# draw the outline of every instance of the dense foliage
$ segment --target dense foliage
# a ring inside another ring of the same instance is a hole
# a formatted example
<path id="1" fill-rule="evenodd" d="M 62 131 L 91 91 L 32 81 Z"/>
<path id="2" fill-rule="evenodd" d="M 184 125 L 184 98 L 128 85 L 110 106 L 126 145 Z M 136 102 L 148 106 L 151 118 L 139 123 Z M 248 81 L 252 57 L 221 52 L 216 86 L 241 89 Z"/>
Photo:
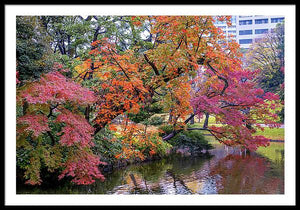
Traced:
<path id="1" fill-rule="evenodd" d="M 214 25 L 215 20 L 224 21 L 230 26 L 231 16 L 96 16 L 48 17 L 35 17 L 52 41 L 48 43 L 53 51 L 53 66 L 38 79 L 29 71 L 19 70 L 17 97 L 17 166 L 25 170 L 26 184 L 41 184 L 41 169 L 46 167 L 48 171 L 60 171 L 59 180 L 69 175 L 75 184 L 91 184 L 97 179 L 104 179 L 98 166 L 106 164 L 103 160 L 111 164 L 121 161 L 141 161 L 157 157 L 161 157 L 169 152 L 172 146 L 187 146 L 195 151 L 210 148 L 199 130 L 206 130 L 215 136 L 217 140 L 227 145 L 238 145 L 253 151 L 259 146 L 268 146 L 267 139 L 262 136 L 252 136 L 257 129 L 264 129 L 258 124 L 265 123 L 273 127 L 277 127 L 277 116 L 272 110 L 277 108 L 278 96 L 256 87 L 254 79 L 259 72 L 242 69 L 241 55 L 238 44 L 232 40 L 226 41 L 223 31 Z M 223 127 L 207 126 L 199 128 L 186 126 L 195 115 L 201 118 L 203 114 L 215 116 L 217 122 L 223 124 Z M 164 132 L 156 127 L 160 125 L 167 126 L 169 130 Z M 162 113 L 168 113 L 170 119 L 157 115 Z M 42 73 L 44 69 L 34 71 Z M 29 81 L 22 80 L 27 76 Z"/>
<path id="2" fill-rule="evenodd" d="M 18 93 L 17 101 L 23 108 L 23 116 L 17 117 L 17 149 L 22 149 L 22 153 L 17 156 L 25 156 L 27 163 L 20 165 L 25 171 L 26 182 L 30 184 L 41 184 L 40 169 L 42 166 L 47 167 L 50 172 L 56 169 L 64 168 L 59 178 L 60 179 L 67 175 L 74 177 L 73 182 L 79 184 L 89 184 L 93 182 L 93 178 L 104 178 L 97 166 L 102 163 L 99 158 L 92 153 L 91 148 L 94 144 L 92 138 L 94 129 L 78 111 L 78 106 L 83 106 L 94 103 L 97 100 L 92 91 L 82 87 L 72 81 L 68 81 L 60 72 L 54 71 L 43 76 L 39 82 L 34 82 L 24 86 Z"/>
<path id="3" fill-rule="evenodd" d="M 47 41 L 50 41 L 49 37 L 45 35 L 43 29 L 38 25 L 36 17 L 22 17 L 18 16 L 16 19 L 16 58 L 18 75 L 20 81 L 26 80 L 30 80 L 39 78 L 42 73 L 50 69 L 52 64 L 51 60 L 47 55 L 50 50 L 50 46 L 47 45 Z"/>
<path id="4" fill-rule="evenodd" d="M 262 88 L 264 91 L 269 92 L 275 93 L 279 95 L 282 105 L 284 104 L 284 73 L 285 69 L 284 48 L 284 23 L 279 23 L 274 30 L 267 33 L 258 41 L 251 46 L 245 57 L 246 57 L 245 62 L 246 66 L 252 69 L 260 69 L 260 73 L 256 76 L 255 80 L 258 87 Z M 284 108 L 282 107 L 279 113 L 282 123 L 284 119 Z"/>

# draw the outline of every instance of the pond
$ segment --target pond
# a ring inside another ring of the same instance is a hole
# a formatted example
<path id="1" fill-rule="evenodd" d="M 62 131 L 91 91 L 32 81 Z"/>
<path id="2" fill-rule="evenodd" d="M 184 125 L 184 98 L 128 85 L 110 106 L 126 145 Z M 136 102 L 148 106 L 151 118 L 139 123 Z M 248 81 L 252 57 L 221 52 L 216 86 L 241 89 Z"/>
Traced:
<path id="1" fill-rule="evenodd" d="M 284 194 L 284 152 L 282 143 L 271 143 L 271 147 L 266 150 L 272 150 L 272 158 L 268 157 L 264 151 L 247 153 L 246 154 L 238 148 L 233 148 L 218 144 L 214 144 L 214 149 L 209 150 L 203 155 L 196 157 L 176 155 L 172 155 L 167 158 L 151 162 L 128 166 L 123 169 L 119 169 L 105 175 L 106 179 L 104 182 L 98 181 L 92 185 L 86 186 L 76 186 L 69 184 L 62 186 L 45 187 L 17 186 L 17 193 L 50 194 L 151 194 L 250 194 Z"/>

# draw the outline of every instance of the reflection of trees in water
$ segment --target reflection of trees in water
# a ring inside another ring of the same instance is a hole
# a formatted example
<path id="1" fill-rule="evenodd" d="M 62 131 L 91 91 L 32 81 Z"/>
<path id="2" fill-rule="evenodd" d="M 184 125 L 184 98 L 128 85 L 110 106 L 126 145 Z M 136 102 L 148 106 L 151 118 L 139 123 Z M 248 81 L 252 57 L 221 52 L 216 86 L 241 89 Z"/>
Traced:
<path id="1" fill-rule="evenodd" d="M 283 176 L 283 168 L 269 161 L 264 157 L 259 156 L 254 153 L 247 154 L 237 148 L 225 148 L 221 147 L 211 152 L 214 157 L 210 158 L 198 157 L 183 157 L 175 156 L 171 158 L 126 168 L 122 173 L 122 185 L 120 185 L 110 192 L 114 193 L 147 194 L 237 194 L 274 194 L 283 193 L 284 189 Z"/>
<path id="2" fill-rule="evenodd" d="M 166 160 L 168 159 L 163 159 L 161 160 L 160 160 L 148 163 L 141 164 L 130 167 L 128 171 L 132 171 L 137 173 L 141 175 L 145 180 L 151 182 L 155 182 L 159 181 L 160 178 L 164 176 L 164 175 L 168 169 L 172 168 L 172 163 Z"/>
<path id="3" fill-rule="evenodd" d="M 154 194 L 192 194 L 188 188 L 184 183 L 184 179 L 188 176 L 195 170 L 200 170 L 203 164 L 207 158 L 201 157 L 183 157 L 176 155 L 170 157 L 157 161 L 137 165 L 133 165 L 126 168 L 123 172 L 118 185 L 114 188 L 110 190 L 110 193 L 116 193 L 145 194 L 143 193 Z"/>
<path id="4" fill-rule="evenodd" d="M 150 194 L 154 193 L 157 194 L 161 193 L 161 189 L 159 185 L 160 180 L 165 174 L 168 169 L 172 167 L 167 161 L 163 159 L 163 160 L 156 161 L 148 163 L 144 163 L 137 165 L 132 165 L 128 167 L 122 171 L 122 175 L 121 177 L 122 181 L 120 181 L 119 185 L 115 185 L 116 187 L 109 192 L 113 193 L 117 193 L 142 194 Z"/>
<path id="5" fill-rule="evenodd" d="M 166 174 L 171 177 L 173 178 L 173 185 L 175 190 L 175 194 L 192 194 L 192 191 L 187 187 L 185 183 L 181 177 L 174 173 L 173 172 L 172 170 L 168 170 Z"/>
<path id="6" fill-rule="evenodd" d="M 86 186 L 71 186 L 67 185 L 59 188 L 35 191 L 35 193 L 84 194 L 110 194 L 114 193 L 119 194 L 217 194 L 276 194 L 284 192 L 283 173 L 283 164 L 273 163 L 266 158 L 255 154 L 246 154 L 237 148 L 224 148 L 224 145 L 210 151 L 211 156 L 195 157 L 186 157 L 174 156 L 164 159 L 152 162 L 129 166 L 124 169 L 116 170 L 111 173 L 106 175 L 106 180 L 103 182 L 96 182 L 92 185 Z"/>
<path id="7" fill-rule="evenodd" d="M 115 193 L 120 193 L 126 191 L 130 193 L 137 194 L 142 194 L 146 193 L 155 194 L 189 194 L 194 193 L 185 183 L 186 181 L 195 180 L 195 177 L 190 177 L 193 172 L 201 169 L 202 165 L 207 159 L 211 157 L 208 154 L 204 157 L 183 157 L 176 155 L 162 160 L 144 164 L 129 167 L 125 170 L 124 177 L 125 182 L 122 188 L 119 187 L 111 191 Z"/>
<path id="8" fill-rule="evenodd" d="M 145 164 L 128 167 L 122 173 L 122 185 L 118 185 L 110 192 L 115 193 L 144 194 L 234 194 L 272 194 L 283 193 L 283 174 L 277 172 L 282 170 L 275 166 L 265 158 L 254 154 L 246 154 L 238 149 L 229 148 L 231 149 L 218 148 L 212 152 L 214 158 L 192 157 L 181 157 L 175 156 L 171 158 Z"/>
<path id="9" fill-rule="evenodd" d="M 218 190 L 219 194 L 273 194 L 283 193 L 282 188 L 282 184 L 283 179 L 279 176 L 267 175 L 271 167 L 271 162 L 267 161 L 265 158 L 253 155 L 241 155 L 231 154 L 218 161 L 216 165 L 212 168 L 210 172 L 210 176 L 219 175 L 222 177 L 218 180 L 218 186 L 222 186 Z"/>

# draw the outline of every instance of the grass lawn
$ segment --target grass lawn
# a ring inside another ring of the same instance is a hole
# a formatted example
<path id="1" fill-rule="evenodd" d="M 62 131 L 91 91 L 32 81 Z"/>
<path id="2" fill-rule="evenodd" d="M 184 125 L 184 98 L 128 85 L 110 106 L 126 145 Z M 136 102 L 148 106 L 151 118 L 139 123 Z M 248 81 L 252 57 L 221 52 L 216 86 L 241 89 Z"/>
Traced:
<path id="1" fill-rule="evenodd" d="M 259 147 L 256 151 L 256 153 L 261 155 L 269 159 L 274 163 L 282 163 L 282 162 L 284 159 L 284 143 L 274 142 L 270 142 L 270 145 L 266 147 Z M 216 140 L 213 136 L 205 136 L 205 137 L 212 146 L 216 146 L 222 144 Z M 276 132 L 282 134 L 282 132 L 281 130 Z M 268 133 L 269 131 L 265 132 Z M 277 139 L 279 139 L 278 137 Z"/>
<path id="2" fill-rule="evenodd" d="M 278 140 L 284 140 L 284 128 L 270 128 L 266 127 L 265 126 L 264 131 L 259 130 L 254 134 L 255 136 L 260 135 L 262 135 L 269 139 Z M 192 127 L 202 127 L 203 125 L 203 123 L 196 123 L 192 125 L 190 126 Z M 209 127 L 211 125 L 219 126 L 223 126 L 220 124 L 213 124 L 209 123 Z M 203 134 L 209 134 L 209 132 L 207 131 L 203 131 Z"/>
<path id="3" fill-rule="evenodd" d="M 284 143 L 274 142 L 270 142 L 270 145 L 267 147 L 259 147 L 256 152 L 261 155 L 268 158 L 269 159 L 273 162 L 278 163 L 284 160 Z M 264 131 L 259 130 L 253 135 L 262 135 L 269 139 L 276 140 L 284 140 L 284 128 L 270 128 L 266 127 L 265 126 Z M 216 140 L 213 136 L 205 136 L 205 137 L 212 146 L 220 144 L 222 144 Z M 209 125 L 222 126 L 221 124 L 216 124 L 215 119 L 212 115 L 209 119 Z M 199 124 L 197 120 L 195 120 L 195 124 L 191 126 L 193 127 L 202 127 L 204 119 L 203 118 Z M 207 131 L 202 131 L 203 134 L 211 134 Z"/>
<path id="4" fill-rule="evenodd" d="M 205 120 L 205 116 L 203 116 L 200 120 L 196 115 L 194 118 L 195 124 L 200 125 L 202 126 L 200 127 L 202 127 Z M 161 114 L 155 114 L 152 116 L 158 116 L 163 118 L 165 123 L 166 122 L 167 122 L 169 118 L 169 114 L 167 113 L 163 113 Z M 208 122 L 210 126 L 211 125 L 219 125 L 217 124 L 216 124 L 215 117 L 210 115 L 209 118 Z M 182 120 L 177 120 L 180 121 L 184 121 Z"/>
<path id="5" fill-rule="evenodd" d="M 253 135 L 262 135 L 266 137 L 267 138 L 275 140 L 284 140 L 284 128 L 267 128 L 267 126 L 264 130 L 264 131 L 259 130 Z"/>
<path id="6" fill-rule="evenodd" d="M 271 142 L 269 146 L 265 147 L 259 147 L 256 152 L 257 153 L 263 156 L 268 158 L 273 162 L 280 162 L 284 160 L 284 143 Z"/>
<path id="7" fill-rule="evenodd" d="M 270 142 L 270 145 L 267 147 L 259 147 L 256 152 L 261 155 L 268 158 L 269 159 L 273 162 L 278 163 L 283 161 L 284 159 L 284 143 L 276 142 Z M 262 135 L 269 139 L 276 140 L 284 140 L 284 128 L 270 128 L 266 127 L 265 126 L 264 131 L 259 130 L 254 134 L 252 135 Z M 205 137 L 212 146 L 222 144 L 216 140 L 213 136 L 205 135 Z M 195 123 L 190 127 L 203 127 L 203 122 L 204 124 L 205 117 L 199 120 L 196 116 L 195 119 Z M 210 115 L 209 120 L 209 126 L 213 125 L 218 126 L 222 126 L 222 124 L 216 124 L 215 117 Z M 168 118 L 168 114 L 160 114 L 162 118 L 163 116 L 165 120 L 166 122 Z M 200 132 L 204 133 L 202 134 L 210 134 L 210 132 L 204 130 Z"/>
<path id="8" fill-rule="evenodd" d="M 264 131 L 259 130 L 254 134 L 252 135 L 262 135 L 269 139 L 276 140 L 284 140 L 284 128 L 271 128 L 265 127 Z M 195 117 L 195 123 L 192 125 L 189 126 L 194 127 L 203 127 L 203 124 L 205 120 L 205 116 L 203 116 L 200 120 L 196 115 Z M 219 127 L 217 126 L 222 126 L 222 124 L 217 124 L 214 116 L 210 116 L 208 125 L 211 126 L 213 125 Z M 169 115 L 168 113 L 165 113 L 161 114 L 155 114 L 158 116 L 163 117 L 165 122 L 168 120 Z M 203 134 L 210 134 L 210 132 L 206 131 L 202 131 Z M 215 137 L 210 137 L 213 138 Z M 215 141 L 217 142 L 216 139 Z"/>

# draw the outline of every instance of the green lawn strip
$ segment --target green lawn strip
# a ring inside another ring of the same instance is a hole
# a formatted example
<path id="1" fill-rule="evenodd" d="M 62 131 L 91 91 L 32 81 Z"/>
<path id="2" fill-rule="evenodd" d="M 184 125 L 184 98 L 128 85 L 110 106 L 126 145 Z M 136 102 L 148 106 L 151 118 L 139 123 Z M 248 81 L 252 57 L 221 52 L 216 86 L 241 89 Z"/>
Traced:
<path id="1" fill-rule="evenodd" d="M 265 127 L 264 130 L 265 131 L 257 130 L 257 132 L 252 135 L 256 136 L 261 135 L 269 139 L 276 140 L 284 140 L 284 128 L 271 128 Z M 190 127 L 195 127 L 202 128 L 205 120 L 205 116 L 202 117 L 199 123 L 199 119 L 196 115 L 195 117 L 195 123 L 191 125 L 190 123 L 189 126 Z M 223 125 L 221 124 L 217 124 L 214 116 L 210 116 L 208 125 L 211 126 L 221 127 Z M 168 113 L 163 113 L 165 114 L 158 114 L 165 118 L 166 121 L 168 117 Z M 208 131 L 202 131 L 203 134 L 210 134 L 210 132 Z M 213 138 L 215 137 L 210 137 Z"/>
<path id="2" fill-rule="evenodd" d="M 269 139 L 276 140 L 284 140 L 284 128 L 270 128 L 266 127 L 265 129 L 264 127 L 264 131 L 259 130 L 254 134 L 253 134 L 254 136 L 261 135 Z"/>
<path id="3" fill-rule="evenodd" d="M 158 113 L 160 114 L 155 114 L 152 116 L 158 116 L 163 118 L 165 122 L 167 122 L 169 118 L 169 113 Z M 205 120 L 205 116 L 204 116 L 201 118 L 199 119 L 196 115 L 194 118 L 195 123 L 199 123 L 199 121 L 202 126 Z M 211 124 L 216 124 L 216 122 L 215 117 L 210 115 L 209 118 L 208 122 L 211 126 Z M 183 119 L 179 120 L 177 121 L 183 121 Z M 188 117 L 187 115 L 186 117 Z"/>
<path id="4" fill-rule="evenodd" d="M 261 135 L 269 139 L 276 140 L 284 140 L 284 128 L 271 128 L 265 127 L 264 130 L 265 131 L 257 130 L 257 132 L 252 135 L 256 136 Z M 196 123 L 192 125 L 189 126 L 192 127 L 201 127 L 204 125 L 201 123 Z M 219 127 L 223 125 L 221 124 L 209 124 L 209 126 L 214 126 Z M 210 134 L 210 132 L 208 131 L 203 131 L 203 134 Z"/>
<path id="5" fill-rule="evenodd" d="M 284 143 L 272 142 L 271 142 L 269 146 L 265 147 L 260 147 L 256 150 L 256 154 L 257 153 L 265 157 L 266 157 L 272 161 L 275 162 L 283 161 L 284 157 Z"/>
<path id="6" fill-rule="evenodd" d="M 284 143 L 278 142 L 270 142 L 270 145 L 266 147 L 259 147 L 255 152 L 269 159 L 273 162 L 279 162 L 283 160 L 284 158 Z M 284 140 L 284 128 L 270 128 L 266 127 L 265 126 L 264 131 L 258 130 L 254 135 L 253 133 L 254 136 L 258 135 L 262 135 L 269 139 L 276 140 Z M 201 131 L 205 136 L 205 138 L 212 146 L 216 145 L 220 145 L 221 143 L 214 138 L 216 137 L 211 136 L 209 131 L 203 131 L 205 130 Z M 201 123 L 196 123 L 192 125 L 189 126 L 192 127 L 201 127 L 204 125 Z M 220 124 L 214 124 L 217 126 L 223 126 Z M 213 124 L 208 124 L 211 125 Z"/>
<path id="7" fill-rule="evenodd" d="M 278 142 L 270 142 L 270 145 L 266 147 L 260 147 L 255 151 L 259 154 L 269 159 L 273 162 L 279 162 L 283 160 L 284 158 L 284 143 Z M 265 126 L 264 131 L 258 130 L 254 135 L 253 133 L 254 136 L 261 135 L 269 139 L 276 140 L 284 140 L 284 128 L 270 128 L 266 127 Z M 211 133 L 208 131 L 203 131 L 205 130 L 201 131 L 205 136 L 205 138 L 212 146 L 221 144 L 220 142 L 216 140 L 213 136 L 209 135 Z M 189 126 L 192 127 L 202 127 L 204 123 L 196 123 L 192 125 Z M 216 126 L 222 126 L 222 124 L 214 124 Z M 209 126 L 214 125 L 210 123 L 209 123 Z"/>

